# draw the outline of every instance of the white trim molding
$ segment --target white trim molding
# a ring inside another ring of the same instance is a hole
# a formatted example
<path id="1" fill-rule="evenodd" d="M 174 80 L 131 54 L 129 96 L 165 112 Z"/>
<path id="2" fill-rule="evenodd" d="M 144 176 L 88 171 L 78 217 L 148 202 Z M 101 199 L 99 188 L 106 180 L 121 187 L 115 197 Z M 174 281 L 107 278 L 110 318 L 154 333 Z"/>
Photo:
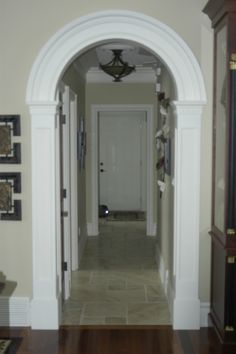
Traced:
<path id="1" fill-rule="evenodd" d="M 156 77 L 154 69 L 142 67 L 137 67 L 134 73 L 123 78 L 122 79 L 122 83 L 155 83 L 156 81 Z M 112 79 L 100 69 L 95 67 L 90 69 L 87 73 L 86 78 L 86 82 L 89 83 L 114 83 Z"/>
<path id="2" fill-rule="evenodd" d="M 130 112 L 134 111 L 146 113 L 147 121 L 147 145 L 146 149 L 147 153 L 146 168 L 146 194 L 147 198 L 146 213 L 146 233 L 150 236 L 156 236 L 156 230 L 153 220 L 153 158 L 153 105 L 138 104 L 130 105 L 110 105 L 107 104 L 103 105 L 92 105 L 91 112 L 91 171 L 92 181 L 91 192 L 92 201 L 91 199 L 92 211 L 92 224 L 88 230 L 88 235 L 98 235 L 99 231 L 98 224 L 98 163 L 98 121 L 99 113 L 104 112 Z"/>
<path id="3" fill-rule="evenodd" d="M 173 308 L 174 296 L 173 285 L 170 278 L 169 274 L 169 270 L 166 266 L 163 258 L 161 254 L 160 249 L 158 244 L 156 244 L 155 255 L 157 266 L 157 267 L 163 287 L 167 300 L 169 306 L 170 316 L 171 320 L 173 320 Z"/>
<path id="4" fill-rule="evenodd" d="M 87 233 L 84 232 L 80 234 L 80 237 L 78 243 L 78 267 L 82 258 L 83 253 L 86 245 L 87 239 Z"/>
<path id="5" fill-rule="evenodd" d="M 1 296 L 0 299 L 0 326 L 5 326 L 24 327 L 28 327 L 30 324 L 30 302 L 28 297 L 11 297 Z"/>
<path id="6" fill-rule="evenodd" d="M 33 297 L 31 303 L 31 322 L 32 328 L 38 329 L 43 328 L 53 329 L 58 327 L 58 290 L 56 285 L 57 273 L 57 269 L 56 265 L 57 257 L 56 216 L 56 182 L 55 127 L 57 108 L 56 102 L 48 104 L 31 104 L 30 109 L 31 117 L 32 165 L 32 191 L 33 231 Z"/>
<path id="7" fill-rule="evenodd" d="M 173 102 L 173 106 L 175 115 L 175 177 L 174 200 L 174 266 L 175 290 L 175 296 L 173 306 L 173 325 L 174 329 L 184 329 L 189 328 L 196 329 L 200 329 L 200 302 L 198 296 L 199 258 L 199 211 L 200 205 L 199 201 L 200 191 L 200 144 L 202 103 L 186 102 Z"/>
<path id="8" fill-rule="evenodd" d="M 196 58 L 185 42 L 171 28 L 155 19 L 140 13 L 129 11 L 110 10 L 91 14 L 80 18 L 67 25 L 60 30 L 47 42 L 38 55 L 29 76 L 26 95 L 26 100 L 31 114 L 32 152 L 32 217 L 33 261 L 33 296 L 31 307 L 32 328 L 39 329 L 57 329 L 59 325 L 59 300 L 60 296 L 57 284 L 57 260 L 56 229 L 56 187 L 55 177 L 56 173 L 55 152 L 55 118 L 57 105 L 56 93 L 58 83 L 63 73 L 78 55 L 90 47 L 99 43 L 114 40 L 128 40 L 138 43 L 151 51 L 163 61 L 170 71 L 176 85 L 176 121 L 177 153 L 175 169 L 176 182 L 174 208 L 175 206 L 175 242 L 174 251 L 176 279 L 173 322 L 176 329 L 181 328 L 188 329 L 199 328 L 200 324 L 199 318 L 200 306 L 198 295 L 198 256 L 199 222 L 198 218 L 199 210 L 199 187 L 200 121 L 201 109 L 206 100 L 206 93 L 202 73 Z M 188 313 L 188 319 L 181 320 L 182 313 Z"/>
<path id="9" fill-rule="evenodd" d="M 98 227 L 98 223 L 90 222 L 92 223 L 87 223 L 87 235 L 90 236 L 97 236 L 99 233 Z M 98 203 L 96 206 L 96 210 L 98 211 L 98 205 L 97 207 Z M 92 212 L 93 214 L 94 216 L 94 211 Z"/>
<path id="10" fill-rule="evenodd" d="M 200 319 L 200 327 L 209 327 L 209 319 L 210 307 L 210 303 L 205 303 L 201 302 Z"/>
<path id="11" fill-rule="evenodd" d="M 78 239 L 79 236 L 78 233 L 79 228 L 78 223 L 78 180 L 77 157 L 77 116 L 78 118 L 77 109 L 77 95 L 69 88 L 69 109 L 70 129 L 69 127 L 70 133 L 70 162 L 69 166 L 71 170 L 70 173 L 71 197 L 70 199 L 71 205 L 70 207 L 71 213 L 70 219 L 71 223 L 71 267 L 73 271 L 78 269 L 78 258 L 79 260 L 78 253 L 79 252 Z"/>
<path id="12" fill-rule="evenodd" d="M 70 23 L 57 32 L 45 45 L 40 52 L 32 68 L 28 82 L 26 100 L 29 103 L 37 101 L 53 101 L 55 98 L 56 89 L 58 81 L 62 73 L 65 69 L 81 51 L 95 44 L 110 40 L 122 39 L 136 42 L 157 54 L 170 70 L 175 80 L 178 96 L 178 100 L 201 101 L 206 101 L 206 93 L 203 79 L 200 67 L 194 55 L 190 49 L 180 36 L 169 27 L 156 19 L 143 14 L 131 11 L 110 10 L 98 12 L 84 16 Z"/>

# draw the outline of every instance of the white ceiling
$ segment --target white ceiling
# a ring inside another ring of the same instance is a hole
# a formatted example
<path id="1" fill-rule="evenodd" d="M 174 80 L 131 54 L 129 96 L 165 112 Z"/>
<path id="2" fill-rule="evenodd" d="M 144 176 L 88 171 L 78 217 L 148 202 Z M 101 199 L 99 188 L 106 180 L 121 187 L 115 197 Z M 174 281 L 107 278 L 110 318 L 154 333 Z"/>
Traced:
<path id="1" fill-rule="evenodd" d="M 127 62 L 131 65 L 135 65 L 137 70 L 140 67 L 151 68 L 155 70 L 156 68 L 161 66 L 161 61 L 149 51 L 143 47 L 141 47 L 136 43 L 124 41 L 120 42 L 116 42 L 112 41 L 114 42 L 104 44 L 90 49 L 78 57 L 75 62 L 83 69 L 84 73 L 86 73 L 91 69 L 99 69 L 99 64 L 105 64 L 109 62 L 112 58 L 112 49 L 122 49 L 122 59 Z"/>

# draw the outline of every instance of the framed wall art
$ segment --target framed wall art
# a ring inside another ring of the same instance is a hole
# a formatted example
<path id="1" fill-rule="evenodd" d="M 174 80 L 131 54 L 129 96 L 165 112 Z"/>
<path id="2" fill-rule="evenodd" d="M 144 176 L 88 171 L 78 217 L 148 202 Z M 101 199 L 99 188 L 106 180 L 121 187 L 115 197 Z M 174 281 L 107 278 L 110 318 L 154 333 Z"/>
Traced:
<path id="1" fill-rule="evenodd" d="M 85 118 L 81 117 L 79 125 L 79 130 L 77 136 L 77 156 L 78 154 L 79 167 L 80 171 L 83 169 L 85 169 L 85 164 L 86 146 L 86 133 L 84 127 L 84 119 Z"/>
<path id="2" fill-rule="evenodd" d="M 21 210 L 21 200 L 14 200 L 14 194 L 21 193 L 21 174 L 17 172 L 5 173 L 0 173 L 0 220 L 21 220 L 22 215 Z"/>
<path id="3" fill-rule="evenodd" d="M 10 164 L 21 163 L 21 144 L 13 141 L 13 137 L 20 136 L 20 115 L 0 115 L 0 163 Z"/>

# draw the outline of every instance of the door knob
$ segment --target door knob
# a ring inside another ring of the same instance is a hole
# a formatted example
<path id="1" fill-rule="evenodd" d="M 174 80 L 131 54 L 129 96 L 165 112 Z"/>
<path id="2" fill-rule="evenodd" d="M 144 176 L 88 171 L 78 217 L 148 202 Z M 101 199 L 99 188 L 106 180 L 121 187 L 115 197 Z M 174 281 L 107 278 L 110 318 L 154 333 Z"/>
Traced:
<path id="1" fill-rule="evenodd" d="M 100 172 L 106 172 L 106 170 L 102 169 L 100 169 Z"/>

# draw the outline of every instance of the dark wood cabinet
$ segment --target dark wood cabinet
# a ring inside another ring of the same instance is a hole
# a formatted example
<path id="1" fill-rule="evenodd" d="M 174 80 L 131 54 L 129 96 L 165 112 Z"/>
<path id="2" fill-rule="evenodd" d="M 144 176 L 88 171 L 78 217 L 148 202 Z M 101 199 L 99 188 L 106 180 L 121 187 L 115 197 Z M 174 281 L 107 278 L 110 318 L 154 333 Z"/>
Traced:
<path id="1" fill-rule="evenodd" d="M 212 226 L 210 234 L 212 239 L 212 258 L 211 281 L 211 306 L 210 317 L 221 339 L 225 343 L 236 343 L 236 0 L 210 0 L 203 10 L 211 19 L 214 30 L 214 98 L 213 121 L 213 163 L 212 186 Z"/>

